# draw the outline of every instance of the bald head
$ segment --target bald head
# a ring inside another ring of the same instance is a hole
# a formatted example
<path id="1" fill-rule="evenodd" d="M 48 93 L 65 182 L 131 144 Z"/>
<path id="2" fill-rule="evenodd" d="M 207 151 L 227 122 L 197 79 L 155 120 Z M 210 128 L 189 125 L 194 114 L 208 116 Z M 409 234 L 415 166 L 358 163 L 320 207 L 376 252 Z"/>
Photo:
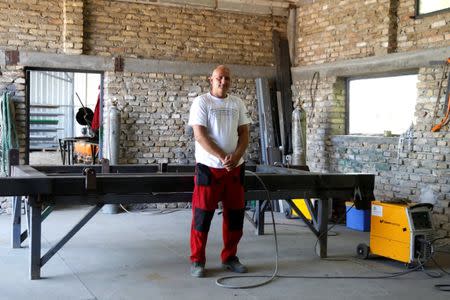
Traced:
<path id="1" fill-rule="evenodd" d="M 213 76 L 218 73 L 223 72 L 228 72 L 226 73 L 230 74 L 230 72 L 229 68 L 224 65 L 218 65 L 213 71 L 211 76 Z"/>
<path id="2" fill-rule="evenodd" d="M 227 93 L 231 83 L 230 72 L 229 68 L 223 65 L 219 65 L 214 69 L 210 78 L 211 90 L 211 94 L 216 97 L 222 98 L 226 98 L 227 97 Z"/>

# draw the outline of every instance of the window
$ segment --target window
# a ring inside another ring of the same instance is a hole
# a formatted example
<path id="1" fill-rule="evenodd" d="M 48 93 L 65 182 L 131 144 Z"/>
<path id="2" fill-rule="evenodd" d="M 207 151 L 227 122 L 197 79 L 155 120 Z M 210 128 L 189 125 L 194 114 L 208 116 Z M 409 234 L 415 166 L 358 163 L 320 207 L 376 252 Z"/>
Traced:
<path id="1" fill-rule="evenodd" d="M 405 75 L 386 77 L 362 79 L 349 79 L 348 86 L 348 134 L 382 134 L 388 130 L 393 134 L 400 134 L 405 132 L 414 120 L 414 114 L 417 95 L 417 87 L 418 77 L 416 73 L 415 75 Z"/>
<path id="2" fill-rule="evenodd" d="M 450 0 L 416 0 L 416 15 L 421 15 L 428 14 L 441 11 L 444 10 L 450 9 Z"/>

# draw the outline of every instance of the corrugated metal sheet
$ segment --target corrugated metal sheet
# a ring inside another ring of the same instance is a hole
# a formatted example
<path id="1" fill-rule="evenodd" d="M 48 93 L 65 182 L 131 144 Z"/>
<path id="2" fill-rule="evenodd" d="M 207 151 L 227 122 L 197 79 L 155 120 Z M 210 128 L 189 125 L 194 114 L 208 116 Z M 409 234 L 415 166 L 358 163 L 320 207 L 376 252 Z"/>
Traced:
<path id="1" fill-rule="evenodd" d="M 57 147 L 59 138 L 70 137 L 74 136 L 74 73 L 68 72 L 42 71 L 30 71 L 30 149 L 52 148 Z"/>

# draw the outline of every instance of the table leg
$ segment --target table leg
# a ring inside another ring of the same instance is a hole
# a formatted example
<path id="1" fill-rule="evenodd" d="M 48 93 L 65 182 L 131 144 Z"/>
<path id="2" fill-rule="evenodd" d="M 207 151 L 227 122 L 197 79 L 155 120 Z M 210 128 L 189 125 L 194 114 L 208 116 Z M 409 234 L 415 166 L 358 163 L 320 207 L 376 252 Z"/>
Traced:
<path id="1" fill-rule="evenodd" d="M 322 258 L 327 258 L 327 242 L 328 226 L 329 204 L 329 199 L 322 199 L 318 201 L 318 220 L 317 224 L 318 236 L 318 249 L 316 249 L 316 253 Z"/>
<path id="2" fill-rule="evenodd" d="M 32 199 L 31 203 L 30 212 L 30 252 L 30 279 L 40 279 L 41 263 L 41 218 L 42 208 L 40 204 L 36 203 L 36 199 Z"/>
<path id="3" fill-rule="evenodd" d="M 20 196 L 14 196 L 12 202 L 12 236 L 11 238 L 12 248 L 20 248 L 21 246 L 21 206 L 22 200 Z"/>

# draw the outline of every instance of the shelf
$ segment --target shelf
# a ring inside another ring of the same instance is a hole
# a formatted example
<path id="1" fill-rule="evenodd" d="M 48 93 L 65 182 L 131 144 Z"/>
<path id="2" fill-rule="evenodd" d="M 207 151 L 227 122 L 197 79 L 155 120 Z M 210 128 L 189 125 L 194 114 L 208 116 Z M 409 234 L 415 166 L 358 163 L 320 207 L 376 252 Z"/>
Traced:
<path id="1" fill-rule="evenodd" d="M 39 128 L 30 128 L 30 132 L 55 132 L 59 130 L 64 130 L 64 128 L 47 127 L 43 127 Z"/>
<path id="2" fill-rule="evenodd" d="M 30 119 L 30 124 L 58 124 L 58 120 L 46 119 L 38 120 L 40 119 Z"/>
<path id="3" fill-rule="evenodd" d="M 38 140 L 41 141 L 45 140 L 48 141 L 55 141 L 55 137 L 53 136 L 44 136 L 34 135 L 30 135 L 30 138 L 31 142 L 38 141 Z"/>
<path id="4" fill-rule="evenodd" d="M 61 107 L 59 105 L 45 104 L 30 104 L 30 107 L 46 108 L 55 109 L 53 108 L 57 108 Z"/>
<path id="5" fill-rule="evenodd" d="M 30 134 L 30 149 L 36 150 L 41 149 L 58 149 L 58 130 L 63 130 L 65 129 L 60 127 L 64 125 L 64 122 L 60 123 L 60 119 L 65 115 L 60 112 L 60 105 L 44 104 L 38 103 L 40 104 L 30 104 L 31 111 L 30 112 L 29 128 Z"/>
<path id="6" fill-rule="evenodd" d="M 30 112 L 30 116 L 53 116 L 57 117 L 55 116 L 61 116 L 65 114 L 58 113 L 54 113 L 38 112 Z"/>

